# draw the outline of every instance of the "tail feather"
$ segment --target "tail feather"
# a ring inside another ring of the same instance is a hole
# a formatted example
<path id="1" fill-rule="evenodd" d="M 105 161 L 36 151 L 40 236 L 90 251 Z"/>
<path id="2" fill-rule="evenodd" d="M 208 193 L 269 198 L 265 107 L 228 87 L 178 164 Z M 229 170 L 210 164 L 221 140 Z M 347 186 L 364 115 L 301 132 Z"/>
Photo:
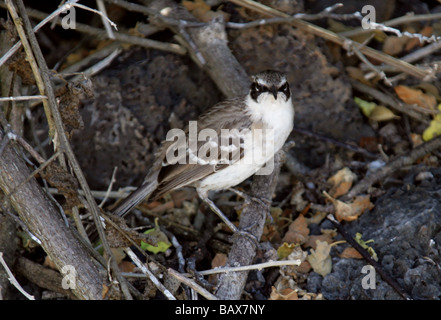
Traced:
<path id="1" fill-rule="evenodd" d="M 133 192 L 118 205 L 112 212 L 112 213 L 121 217 L 125 216 L 129 211 L 141 202 L 146 198 L 150 196 L 157 186 L 157 181 L 145 182 L 137 189 Z"/>

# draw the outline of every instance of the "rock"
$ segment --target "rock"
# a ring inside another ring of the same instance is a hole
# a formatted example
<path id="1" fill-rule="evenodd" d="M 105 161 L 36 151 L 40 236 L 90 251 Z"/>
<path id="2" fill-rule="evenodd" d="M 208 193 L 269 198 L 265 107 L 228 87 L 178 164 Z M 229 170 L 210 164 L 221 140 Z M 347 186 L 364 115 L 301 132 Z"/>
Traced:
<path id="1" fill-rule="evenodd" d="M 441 261 L 440 257 L 441 247 L 441 196 L 439 192 L 439 185 L 441 181 L 441 169 L 428 169 L 434 177 L 420 184 L 406 184 L 398 188 L 392 188 L 376 201 L 374 211 L 363 214 L 358 220 L 346 224 L 345 228 L 349 234 L 353 235 L 357 232 L 362 233 L 364 240 L 374 239 L 370 245 L 376 252 L 383 269 L 390 277 L 394 278 L 413 299 L 441 299 L 441 273 L 439 269 Z M 326 299 L 400 299 L 399 295 L 376 274 L 376 289 L 362 289 L 362 280 L 366 275 L 361 272 L 361 268 L 367 264 L 365 260 L 343 259 L 336 256 L 333 259 L 333 271 L 324 277 L 319 288 L 316 275 L 310 275 L 311 283 L 308 287 L 322 293 Z"/>

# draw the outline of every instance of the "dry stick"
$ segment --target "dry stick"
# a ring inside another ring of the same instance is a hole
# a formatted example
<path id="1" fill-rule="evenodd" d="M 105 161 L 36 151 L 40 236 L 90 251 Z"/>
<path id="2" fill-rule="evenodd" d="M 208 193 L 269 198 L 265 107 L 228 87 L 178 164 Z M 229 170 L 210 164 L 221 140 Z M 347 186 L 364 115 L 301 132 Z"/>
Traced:
<path id="1" fill-rule="evenodd" d="M 429 124 L 430 123 L 429 119 L 419 112 L 416 112 L 413 108 L 408 105 L 403 103 L 384 93 L 372 87 L 366 85 L 358 81 L 354 80 L 350 80 L 351 84 L 353 88 L 359 91 L 367 94 L 371 96 L 375 99 L 388 106 L 398 111 L 403 113 L 416 120 L 425 124 Z"/>
<path id="2" fill-rule="evenodd" d="M 399 156 L 377 171 L 368 176 L 363 179 L 351 189 L 349 193 L 343 199 L 350 199 L 361 193 L 363 193 L 367 191 L 369 187 L 378 182 L 379 182 L 397 170 L 405 166 L 412 165 L 415 161 L 429 153 L 438 149 L 441 147 L 441 135 L 436 137 L 431 140 L 420 145 L 408 153 L 403 155 Z"/>
<path id="3" fill-rule="evenodd" d="M 402 71 L 420 79 L 426 80 L 432 78 L 433 76 L 432 72 L 421 69 L 406 62 L 366 46 L 364 46 L 347 38 L 325 29 L 299 19 L 295 19 L 290 24 L 301 30 L 315 35 L 345 47 L 350 43 L 363 54 L 369 57 L 380 61 L 386 64 L 393 66 Z M 231 2 L 259 12 L 266 15 L 284 17 L 290 17 L 287 14 L 251 0 L 230 0 Z"/>
<path id="4" fill-rule="evenodd" d="M 114 34 L 107 17 L 107 13 L 106 8 L 103 2 L 103 0 L 96 0 L 96 1 L 98 8 L 102 15 L 101 14 L 102 21 L 104 25 L 109 39 L 113 39 L 114 41 L 115 37 Z"/>
<path id="5" fill-rule="evenodd" d="M 143 38 L 119 32 L 114 32 L 115 40 L 122 42 L 141 46 L 143 47 L 156 49 L 182 55 L 186 53 L 186 49 L 177 44 L 171 43 L 166 43 L 154 40 L 148 39 Z M 97 37 L 105 39 L 108 37 L 106 31 L 84 24 L 76 22 L 75 30 L 81 32 L 96 36 Z M 40 11 L 29 8 L 27 8 L 28 16 L 38 19 L 43 19 L 48 15 Z M 61 21 L 56 21 L 57 25 L 61 25 Z"/>
<path id="6" fill-rule="evenodd" d="M 7 101 L 21 101 L 32 100 L 36 100 L 47 99 L 47 97 L 42 95 L 36 95 L 32 96 L 24 96 L 6 97 L 0 97 L 0 102 Z"/>
<path id="7" fill-rule="evenodd" d="M 58 8 L 48 16 L 47 16 L 38 24 L 33 28 L 33 31 L 36 32 L 48 22 L 59 15 L 61 13 L 65 11 L 69 8 L 71 7 L 71 5 L 79 1 L 80 0 L 70 0 L 69 3 L 66 3 Z M 0 60 L 0 66 L 2 66 L 22 45 L 20 41 L 18 41 Z M 2 2 L 0 2 L 0 7 L 5 8 L 7 8 L 6 4 Z"/>
<path id="8" fill-rule="evenodd" d="M 115 260 L 113 254 L 107 241 L 105 235 L 101 222 L 97 205 L 90 191 L 88 184 L 72 150 L 64 129 L 63 124 L 49 76 L 50 73 L 40 48 L 33 31 L 22 0 L 18 0 L 17 3 L 21 16 L 21 20 L 29 38 L 32 49 L 26 50 L 28 56 L 28 60 L 31 64 L 35 64 L 37 59 L 40 69 L 33 70 L 35 77 L 42 81 L 39 86 L 40 94 L 46 94 L 49 100 L 42 101 L 48 103 L 48 107 L 53 118 L 53 122 L 56 130 L 60 145 L 60 150 L 66 154 L 72 169 L 80 184 L 85 194 L 86 199 L 105 251 L 108 256 L 111 257 L 111 266 L 117 277 L 120 282 L 121 288 L 127 298 L 131 298 L 125 280 L 120 274 Z M 18 22 L 18 17 L 15 11 L 15 19 L 17 29 L 21 29 L 19 33 L 23 33 L 23 27 Z M 28 40 L 24 34 L 21 39 L 24 46 L 29 46 Z M 8 7 L 14 12 L 11 0 L 7 0 Z M 34 61 L 33 52 L 36 56 Z"/>
<path id="9" fill-rule="evenodd" d="M 372 258 L 370 254 L 346 232 L 341 224 L 336 220 L 332 214 L 327 215 L 327 219 L 337 228 L 340 233 L 349 244 L 360 253 L 367 262 L 372 265 L 375 269 L 380 275 L 385 282 L 386 282 L 405 299 L 409 300 L 411 299 L 409 296 L 400 286 L 395 280 L 386 274 L 380 264 Z"/>
<path id="10" fill-rule="evenodd" d="M 154 275 L 139 259 L 136 255 L 131 249 L 127 247 L 128 248 L 124 248 L 124 250 L 129 256 L 136 266 L 141 269 L 141 270 L 155 285 L 169 300 L 176 300 L 176 299 L 168 289 L 157 279 Z"/>
<path id="11" fill-rule="evenodd" d="M 205 298 L 208 300 L 218 300 L 218 298 L 205 289 L 199 285 L 194 281 L 190 279 L 178 272 L 173 269 L 169 268 L 168 273 L 179 281 L 188 286 L 200 294 Z"/>
<path id="12" fill-rule="evenodd" d="M 383 25 L 389 27 L 412 22 L 430 20 L 435 20 L 441 18 L 441 13 L 415 15 L 411 13 L 388 21 L 382 22 Z M 355 29 L 339 33 L 340 36 L 348 37 L 352 37 L 358 35 L 366 33 L 373 32 L 374 30 L 362 28 L 361 27 Z"/>
<path id="13" fill-rule="evenodd" d="M 45 95 L 45 88 L 42 77 L 38 69 L 38 66 L 34 58 L 34 55 L 30 44 L 26 37 L 26 35 L 19 18 L 17 13 L 15 9 L 10 1 L 6 1 L 7 5 L 16 27 L 18 33 L 25 50 L 30 65 L 35 78 L 36 83 L 41 95 Z M 54 126 L 50 108 L 48 100 L 44 99 L 42 102 L 48 123 L 49 128 L 50 136 L 53 137 L 54 131 Z"/>
<path id="14" fill-rule="evenodd" d="M 221 273 L 234 272 L 238 271 L 255 270 L 261 270 L 265 268 L 270 268 L 274 267 L 287 266 L 291 265 L 298 266 L 303 262 L 299 259 L 294 260 L 290 260 L 272 261 L 256 264 L 244 266 L 232 267 L 221 267 L 208 270 L 200 271 L 199 274 L 203 275 L 207 275 Z"/>
<path id="15" fill-rule="evenodd" d="M 21 286 L 15 278 L 3 258 L 3 252 L 0 252 L 0 263 L 5 269 L 8 275 L 10 283 L 20 291 L 27 299 L 31 300 L 35 300 L 35 297 L 27 293 Z"/>

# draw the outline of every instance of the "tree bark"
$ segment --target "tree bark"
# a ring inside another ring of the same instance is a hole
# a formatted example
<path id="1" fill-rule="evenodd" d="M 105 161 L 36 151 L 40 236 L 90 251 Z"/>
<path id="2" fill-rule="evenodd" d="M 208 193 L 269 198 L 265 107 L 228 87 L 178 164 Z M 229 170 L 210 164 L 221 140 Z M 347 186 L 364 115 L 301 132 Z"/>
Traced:
<path id="1" fill-rule="evenodd" d="M 70 229 L 66 226 L 57 209 L 47 197 L 37 182 L 35 178 L 19 187 L 19 186 L 31 173 L 13 144 L 10 140 L 0 156 L 0 187 L 8 198 L 16 212 L 29 229 L 41 242 L 42 247 L 60 271 L 64 266 L 71 266 L 75 273 L 65 274 L 72 277 L 71 288 L 76 297 L 80 299 L 102 299 L 103 279 L 96 264 L 92 260 L 89 254 L 78 242 Z M 0 141 L 7 139 L 0 129 Z"/>

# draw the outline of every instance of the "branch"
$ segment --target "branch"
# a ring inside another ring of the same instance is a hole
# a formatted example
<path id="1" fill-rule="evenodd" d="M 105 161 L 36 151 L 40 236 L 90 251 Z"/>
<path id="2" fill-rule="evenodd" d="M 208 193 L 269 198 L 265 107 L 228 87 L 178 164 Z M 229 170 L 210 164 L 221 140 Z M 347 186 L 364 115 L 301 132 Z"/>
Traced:
<path id="1" fill-rule="evenodd" d="M 415 161 L 429 153 L 438 149 L 441 147 L 441 136 L 437 136 L 431 140 L 420 145 L 408 153 L 397 157 L 397 158 L 386 165 L 377 171 L 368 176 L 363 179 L 351 189 L 349 193 L 342 199 L 351 199 L 357 195 L 365 192 L 374 184 L 382 180 L 397 170 L 409 165 L 413 164 Z"/>
<path id="2" fill-rule="evenodd" d="M 202 296 L 208 300 L 218 300 L 218 298 L 199 285 L 194 281 L 188 278 L 182 274 L 170 268 L 169 267 L 168 272 L 168 273 L 179 281 L 188 286 L 197 292 Z"/>
<path id="3" fill-rule="evenodd" d="M 154 284 L 169 300 L 176 300 L 176 299 L 172 294 L 154 275 L 139 259 L 136 255 L 131 249 L 127 247 L 124 250 L 135 264 Z"/>
<path id="4" fill-rule="evenodd" d="M 429 70 L 423 70 L 406 62 L 376 50 L 353 41 L 347 38 L 325 29 L 299 19 L 294 19 L 291 23 L 293 26 L 301 30 L 315 35 L 342 46 L 351 43 L 351 46 L 358 49 L 362 53 L 368 57 L 375 59 L 384 63 L 395 67 L 399 70 L 420 79 L 424 79 L 426 81 L 434 77 L 433 72 Z M 287 14 L 251 0 L 229 0 L 234 3 L 256 11 L 266 15 L 280 17 L 290 17 Z"/>
<path id="5" fill-rule="evenodd" d="M 8 275 L 10 283 L 15 287 L 17 288 L 19 292 L 20 292 L 29 300 L 35 300 L 35 297 L 27 293 L 21 286 L 15 278 L 3 258 L 3 254 L 4 253 L 0 252 L 0 263 L 5 269 Z"/>

